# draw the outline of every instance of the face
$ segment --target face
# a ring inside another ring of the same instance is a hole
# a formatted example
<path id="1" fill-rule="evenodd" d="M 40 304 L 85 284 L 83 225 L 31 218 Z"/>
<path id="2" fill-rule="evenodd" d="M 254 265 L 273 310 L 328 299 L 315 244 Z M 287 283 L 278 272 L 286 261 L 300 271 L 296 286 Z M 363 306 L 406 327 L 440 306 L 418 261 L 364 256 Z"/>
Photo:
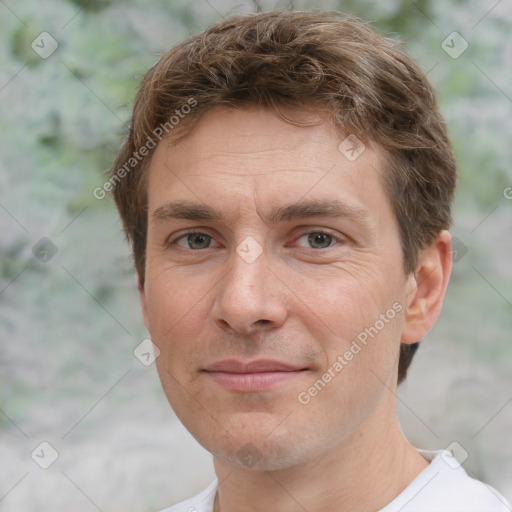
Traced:
<path id="1" fill-rule="evenodd" d="M 358 158 L 345 139 L 327 121 L 313 127 L 297 127 L 284 122 L 265 110 L 232 110 L 219 108 L 209 112 L 190 136 L 177 145 L 161 143 L 155 152 L 149 170 L 146 278 L 140 292 L 146 326 L 161 353 L 156 362 L 164 391 L 177 416 L 202 445 L 220 459 L 240 465 L 252 456 L 254 467 L 265 469 L 285 468 L 325 453 L 393 414 L 389 389 L 396 387 L 397 365 L 410 277 L 404 275 L 398 226 L 382 184 L 383 152 L 369 141 Z"/>

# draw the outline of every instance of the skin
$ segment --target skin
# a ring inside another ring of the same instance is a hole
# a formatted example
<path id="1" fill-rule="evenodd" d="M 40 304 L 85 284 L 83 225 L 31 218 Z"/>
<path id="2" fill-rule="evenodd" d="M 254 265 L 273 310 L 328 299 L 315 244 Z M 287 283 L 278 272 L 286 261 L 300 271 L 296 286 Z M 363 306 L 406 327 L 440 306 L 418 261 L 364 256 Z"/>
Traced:
<path id="1" fill-rule="evenodd" d="M 395 394 L 400 343 L 412 343 L 423 338 L 439 316 L 451 269 L 451 244 L 449 231 L 441 231 L 431 246 L 420 253 L 416 272 L 405 276 L 397 222 L 382 184 L 383 150 L 377 144 L 365 140 L 366 150 L 352 162 L 337 148 L 347 134 L 341 136 L 327 120 L 313 127 L 296 127 L 281 120 L 265 109 L 213 109 L 205 116 L 191 135 L 178 144 L 160 143 L 149 167 L 148 198 L 148 228 L 146 277 L 139 290 L 145 324 L 161 353 L 156 362 L 164 391 L 178 417 L 199 443 L 214 455 L 214 467 L 220 483 L 214 511 L 376 511 L 391 501 L 429 464 L 404 437 L 397 420 Z M 241 360 L 274 359 L 305 369 L 274 388 L 259 392 L 236 392 L 219 385 L 204 368 L 223 359 Z M 274 206 L 303 200 L 337 200 L 361 212 L 364 218 L 321 216 L 269 222 L 264 217 Z M 395 303 L 403 307 L 306 405 L 296 398 L 313 385 L 351 345 L 360 333 L 374 324 Z M 176 200 L 191 201 L 221 210 L 224 220 L 177 219 L 166 216 L 163 205 Z M 260 245 L 262 253 L 249 264 L 236 250 L 248 236 Z M 189 229 L 197 229 L 204 237 L 185 237 Z"/>

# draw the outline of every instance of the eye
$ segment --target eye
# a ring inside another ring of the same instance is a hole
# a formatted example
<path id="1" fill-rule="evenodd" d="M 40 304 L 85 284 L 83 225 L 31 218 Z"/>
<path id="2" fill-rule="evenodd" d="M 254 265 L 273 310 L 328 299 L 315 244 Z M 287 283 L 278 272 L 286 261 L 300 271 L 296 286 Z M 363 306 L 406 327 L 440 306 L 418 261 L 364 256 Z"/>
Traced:
<path id="1" fill-rule="evenodd" d="M 195 231 L 184 234 L 169 244 L 170 245 L 177 245 L 186 249 L 199 250 L 209 248 L 211 243 L 213 239 L 211 236 L 199 231 Z M 184 243 L 180 242 L 184 241 Z"/>
<path id="2" fill-rule="evenodd" d="M 168 245 L 171 246 L 176 245 L 184 249 L 196 251 L 207 249 L 212 247 L 213 237 L 203 232 L 197 231 L 191 231 L 180 236 L 173 241 L 170 241 Z M 305 243 L 298 243 L 299 246 L 306 248 L 319 250 L 320 249 L 326 249 L 341 241 L 341 238 L 324 231 L 312 231 L 301 236 L 296 240 L 306 239 Z"/>
<path id="3" fill-rule="evenodd" d="M 307 236 L 307 243 L 309 244 L 309 248 L 318 249 L 325 249 L 333 245 L 340 240 L 332 234 L 322 231 L 312 231 L 301 236 L 298 240 L 300 240 Z"/>

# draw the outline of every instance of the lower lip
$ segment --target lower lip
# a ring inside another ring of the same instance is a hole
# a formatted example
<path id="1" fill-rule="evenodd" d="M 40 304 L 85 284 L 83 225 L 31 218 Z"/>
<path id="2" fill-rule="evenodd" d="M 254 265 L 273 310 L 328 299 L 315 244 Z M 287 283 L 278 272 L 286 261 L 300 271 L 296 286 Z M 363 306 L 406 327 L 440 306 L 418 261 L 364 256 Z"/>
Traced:
<path id="1" fill-rule="evenodd" d="M 247 373 L 233 373 L 217 371 L 206 372 L 216 383 L 231 391 L 246 392 L 256 392 L 268 390 L 291 379 L 301 374 L 302 370 L 296 371 L 279 371 Z"/>

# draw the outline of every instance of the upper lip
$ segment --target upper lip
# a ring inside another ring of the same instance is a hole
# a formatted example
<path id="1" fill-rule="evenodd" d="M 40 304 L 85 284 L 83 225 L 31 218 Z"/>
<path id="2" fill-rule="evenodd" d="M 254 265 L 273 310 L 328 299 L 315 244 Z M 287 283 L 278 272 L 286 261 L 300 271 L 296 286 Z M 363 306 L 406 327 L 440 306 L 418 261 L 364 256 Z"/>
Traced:
<path id="1" fill-rule="evenodd" d="M 246 362 L 231 359 L 217 362 L 210 365 L 205 368 L 206 371 L 214 372 L 241 373 L 239 374 L 248 373 L 272 372 L 279 371 L 298 371 L 306 368 L 295 366 L 280 361 L 264 359 Z"/>

